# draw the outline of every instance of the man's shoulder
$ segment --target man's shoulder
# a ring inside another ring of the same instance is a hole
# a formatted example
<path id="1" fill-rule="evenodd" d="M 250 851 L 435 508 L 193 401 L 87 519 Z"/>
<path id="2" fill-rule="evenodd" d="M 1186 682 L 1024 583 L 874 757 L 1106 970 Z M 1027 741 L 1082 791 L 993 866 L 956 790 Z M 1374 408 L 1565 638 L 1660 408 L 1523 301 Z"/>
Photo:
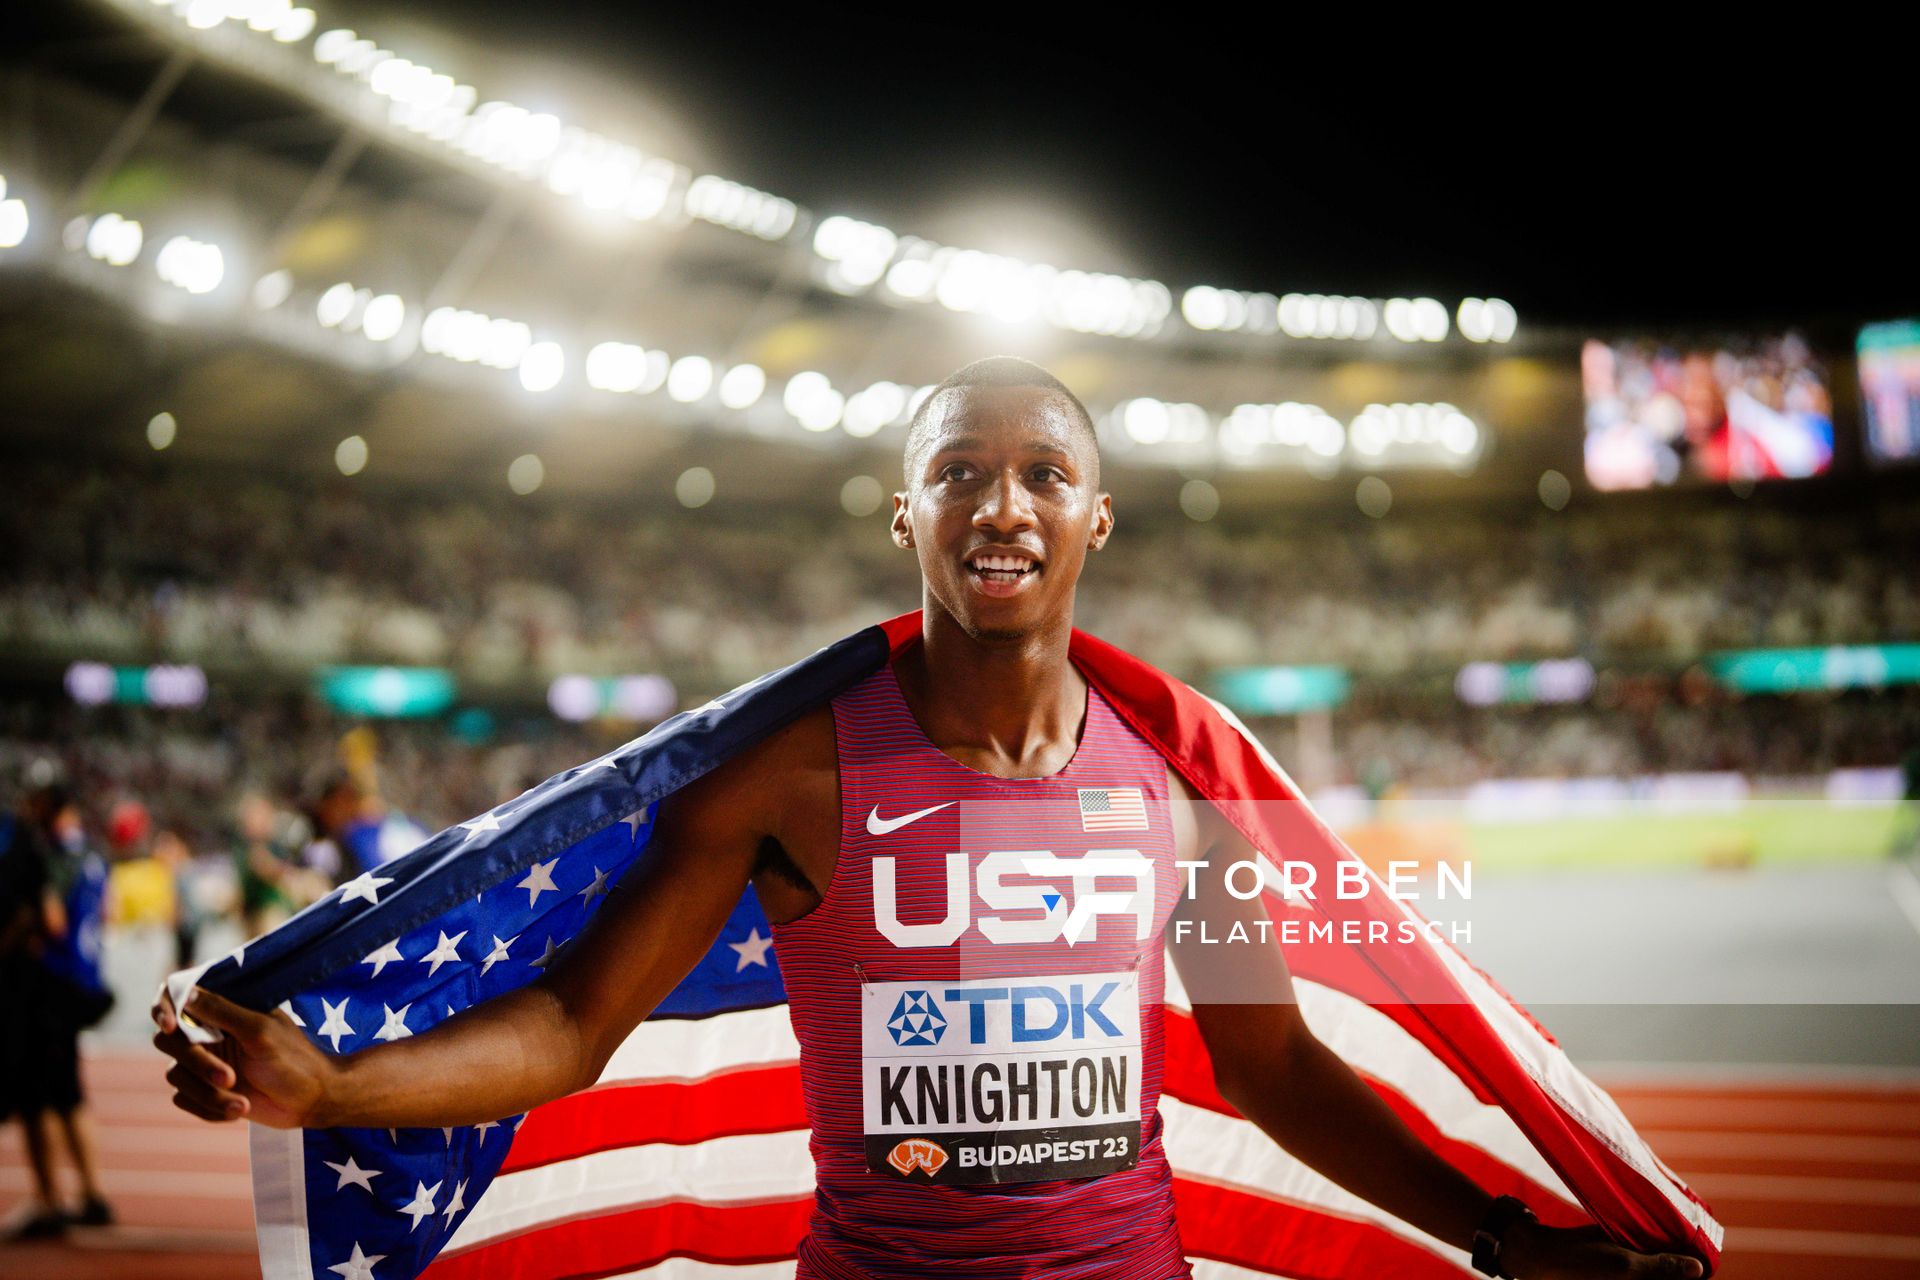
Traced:
<path id="1" fill-rule="evenodd" d="M 832 710 L 824 704 L 809 710 L 718 764 L 708 776 L 709 787 L 721 790 L 749 787 L 761 791 L 788 789 L 821 776 L 837 777 L 837 756 Z"/>

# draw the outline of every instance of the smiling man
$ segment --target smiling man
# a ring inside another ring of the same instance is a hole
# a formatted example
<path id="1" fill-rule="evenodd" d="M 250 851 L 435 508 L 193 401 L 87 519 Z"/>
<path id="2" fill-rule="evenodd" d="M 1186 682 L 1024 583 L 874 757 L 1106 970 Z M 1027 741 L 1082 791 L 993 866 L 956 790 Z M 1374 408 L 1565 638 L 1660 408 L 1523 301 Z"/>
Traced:
<path id="1" fill-rule="evenodd" d="M 614 1051 L 706 952 L 749 884 L 768 915 L 796 1035 L 819 1192 L 797 1273 L 812 1280 L 928 1277 L 956 1267 L 973 1277 L 1157 1280 L 1189 1276 L 1161 1134 L 1163 939 L 1176 915 L 1201 921 L 1217 936 L 1266 919 L 1262 906 L 1230 897 L 1217 873 L 1187 878 L 1177 863 L 1240 861 L 1252 851 L 1068 660 L 1075 592 L 1084 561 L 1115 529 L 1090 416 L 1066 386 L 1028 362 L 1000 357 L 964 367 L 927 396 L 910 427 L 891 536 L 917 556 L 924 580 L 922 641 L 833 699 L 675 793 L 659 810 L 649 857 L 539 979 L 410 1037 L 332 1058 L 289 1023 L 198 991 L 187 1012 L 228 1034 L 217 1052 L 188 1043 L 165 999 L 155 1011 L 179 1106 L 213 1121 L 245 1117 L 272 1126 L 434 1127 L 486 1123 L 594 1084 Z M 1175 950 L 1221 1093 L 1255 1124 L 1325 1176 L 1473 1257 L 1487 1274 L 1550 1277 L 1701 1274 L 1693 1258 L 1631 1254 L 1590 1233 L 1543 1228 L 1516 1201 L 1493 1198 L 1431 1152 L 1301 1019 L 1276 947 Z"/>

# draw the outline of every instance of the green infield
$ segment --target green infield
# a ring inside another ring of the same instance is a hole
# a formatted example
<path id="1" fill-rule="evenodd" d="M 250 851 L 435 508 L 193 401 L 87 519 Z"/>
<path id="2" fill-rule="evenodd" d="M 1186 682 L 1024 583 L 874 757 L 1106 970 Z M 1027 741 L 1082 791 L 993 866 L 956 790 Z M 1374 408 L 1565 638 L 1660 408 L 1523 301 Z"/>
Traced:
<path id="1" fill-rule="evenodd" d="M 1504 867 L 1650 867 L 1863 860 L 1887 857 L 1899 831 L 1912 829 L 1913 818 L 1898 805 L 1838 808 L 1818 798 L 1754 800 L 1738 813 L 1661 815 L 1655 814 L 1532 822 L 1466 824 L 1466 845 L 1477 865 Z"/>

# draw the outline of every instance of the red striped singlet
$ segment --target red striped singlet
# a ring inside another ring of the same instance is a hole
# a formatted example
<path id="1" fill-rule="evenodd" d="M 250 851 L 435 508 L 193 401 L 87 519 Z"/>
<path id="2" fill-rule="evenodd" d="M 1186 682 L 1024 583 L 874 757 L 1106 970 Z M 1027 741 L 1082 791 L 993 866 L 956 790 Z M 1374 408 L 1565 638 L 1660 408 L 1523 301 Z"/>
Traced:
<path id="1" fill-rule="evenodd" d="M 965 767 L 935 747 L 912 717 L 890 663 L 833 701 L 842 809 L 839 861 L 818 907 L 772 932 L 796 1034 L 818 1189 L 809 1235 L 799 1250 L 798 1280 L 917 1280 L 951 1269 L 978 1280 L 1171 1280 L 1191 1275 L 1174 1221 L 1170 1173 L 1161 1143 L 1163 930 L 1179 895 L 1164 759 L 1091 687 L 1078 751 L 1056 775 L 1006 780 Z"/>

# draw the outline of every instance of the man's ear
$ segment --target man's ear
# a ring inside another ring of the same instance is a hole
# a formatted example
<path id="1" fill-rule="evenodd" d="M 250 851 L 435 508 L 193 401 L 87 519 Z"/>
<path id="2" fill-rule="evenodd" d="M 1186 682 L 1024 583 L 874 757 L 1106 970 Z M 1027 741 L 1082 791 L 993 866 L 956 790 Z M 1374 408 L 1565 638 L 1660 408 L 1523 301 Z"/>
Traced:
<path id="1" fill-rule="evenodd" d="M 907 494 L 903 492 L 896 492 L 892 498 L 894 510 L 890 528 L 893 541 L 900 547 L 911 549 L 914 545 Z"/>
<path id="2" fill-rule="evenodd" d="M 1089 549 L 1100 550 L 1112 534 L 1115 521 L 1109 494 L 1103 492 L 1098 495 L 1098 504 L 1095 518 L 1089 540 Z"/>

